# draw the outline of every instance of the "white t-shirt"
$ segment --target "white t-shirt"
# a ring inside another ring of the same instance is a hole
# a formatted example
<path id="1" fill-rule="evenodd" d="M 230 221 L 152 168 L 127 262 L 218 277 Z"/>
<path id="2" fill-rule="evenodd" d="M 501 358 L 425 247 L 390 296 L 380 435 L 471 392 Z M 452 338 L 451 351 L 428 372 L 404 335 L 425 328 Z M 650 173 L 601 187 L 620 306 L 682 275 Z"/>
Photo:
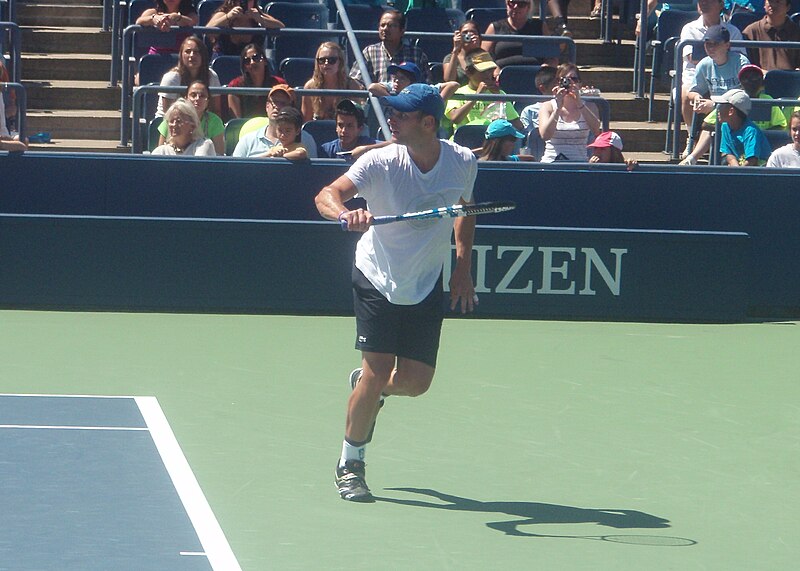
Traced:
<path id="1" fill-rule="evenodd" d="M 212 140 L 205 138 L 207 139 L 199 139 L 195 141 L 190 145 L 179 155 L 170 144 L 164 144 L 157 147 L 152 151 L 152 155 L 188 156 L 216 156 L 215 149 Z"/>
<path id="2" fill-rule="evenodd" d="M 163 117 L 167 109 L 173 101 L 177 99 L 179 95 L 175 93 L 160 93 L 159 95 L 157 108 L 155 117 Z M 181 86 L 180 77 L 177 71 L 171 70 L 163 75 L 160 85 L 165 86 Z M 209 87 L 221 87 L 218 75 L 214 70 L 209 68 Z"/>
<path id="3" fill-rule="evenodd" d="M 466 148 L 442 139 L 439 159 L 433 169 L 423 174 L 414 163 L 404 145 L 394 144 L 368 152 L 357 160 L 345 174 L 358 189 L 358 194 L 367 201 L 369 210 L 374 216 L 393 215 L 456 204 L 462 198 L 468 202 L 472 201 L 473 188 L 477 173 L 477 162 L 472 152 Z M 454 219 L 447 218 L 399 222 L 371 227 L 360 239 L 356 248 L 355 265 L 390 303 L 400 305 L 412 305 L 421 302 L 433 289 L 441 273 L 444 261 L 449 255 Z"/>
<path id="4" fill-rule="evenodd" d="M 7 128 L 3 95 L 2 91 L 0 91 L 0 136 L 10 137 L 10 134 Z"/>
<path id="5" fill-rule="evenodd" d="M 766 164 L 767 167 L 791 168 L 800 168 L 800 151 L 796 150 L 793 143 L 790 143 L 775 150 L 770 156 Z"/>

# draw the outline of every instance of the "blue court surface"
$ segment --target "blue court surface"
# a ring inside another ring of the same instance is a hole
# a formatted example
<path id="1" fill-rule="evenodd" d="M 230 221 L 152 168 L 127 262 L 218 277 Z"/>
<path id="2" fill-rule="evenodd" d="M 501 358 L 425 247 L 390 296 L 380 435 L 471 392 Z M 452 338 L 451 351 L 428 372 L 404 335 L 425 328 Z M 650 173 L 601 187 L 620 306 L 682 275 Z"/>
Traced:
<path id="1" fill-rule="evenodd" d="M 148 571 L 228 571 L 240 568 L 155 398 L 135 397 L 0 395 L 0 469 L 3 475 L 0 497 L 5 525 L 0 541 L 0 571 L 82 571 L 102 569 Z"/>

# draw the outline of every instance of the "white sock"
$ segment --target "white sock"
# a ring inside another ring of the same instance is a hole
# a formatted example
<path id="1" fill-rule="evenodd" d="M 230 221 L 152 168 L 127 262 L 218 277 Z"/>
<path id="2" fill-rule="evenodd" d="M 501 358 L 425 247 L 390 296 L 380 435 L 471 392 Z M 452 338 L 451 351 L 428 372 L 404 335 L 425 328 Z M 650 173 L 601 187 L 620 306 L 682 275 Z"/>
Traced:
<path id="1" fill-rule="evenodd" d="M 350 443 L 345 439 L 343 442 L 342 453 L 339 464 L 339 466 L 344 466 L 346 461 L 353 460 L 364 461 L 365 455 L 366 444 L 364 444 L 357 446 Z"/>

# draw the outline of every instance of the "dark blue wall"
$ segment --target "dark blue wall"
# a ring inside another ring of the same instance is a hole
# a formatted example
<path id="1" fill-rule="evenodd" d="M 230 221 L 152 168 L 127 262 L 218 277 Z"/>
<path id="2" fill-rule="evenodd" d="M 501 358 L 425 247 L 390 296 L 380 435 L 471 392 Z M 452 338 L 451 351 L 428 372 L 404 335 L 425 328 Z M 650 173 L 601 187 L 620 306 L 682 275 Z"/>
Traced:
<path id="1" fill-rule="evenodd" d="M 797 182 L 797 171 L 767 171 L 763 169 L 644 167 L 632 172 L 606 166 L 536 165 L 499 165 L 480 168 L 476 192 L 476 200 L 508 199 L 517 201 L 517 211 L 480 219 L 482 224 L 592 228 L 624 228 L 744 232 L 749 234 L 753 261 L 741 282 L 749 284 L 750 314 L 784 317 L 800 315 L 800 234 L 796 230 L 800 216 L 800 186 Z M 319 220 L 312 199 L 321 187 L 344 172 L 346 166 L 334 160 L 294 165 L 284 161 L 225 160 L 180 160 L 145 156 L 111 155 L 63 155 L 30 153 L 0 156 L 0 212 L 50 214 L 304 220 Z"/>

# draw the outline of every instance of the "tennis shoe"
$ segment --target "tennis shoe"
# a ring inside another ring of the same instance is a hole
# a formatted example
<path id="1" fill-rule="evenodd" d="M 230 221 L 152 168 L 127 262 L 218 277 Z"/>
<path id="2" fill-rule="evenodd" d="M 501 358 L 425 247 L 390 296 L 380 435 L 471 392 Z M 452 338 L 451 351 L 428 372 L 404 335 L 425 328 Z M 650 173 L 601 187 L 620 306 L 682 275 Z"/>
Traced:
<path id="1" fill-rule="evenodd" d="M 347 460 L 343 466 L 337 465 L 335 472 L 335 483 L 342 499 L 353 502 L 368 503 L 374 502 L 375 499 L 368 487 L 365 480 L 365 462 L 357 460 Z"/>
<path id="2" fill-rule="evenodd" d="M 351 389 L 351 391 L 354 390 L 360 379 L 362 371 L 362 368 L 355 368 L 351 373 L 349 378 Z M 369 443 L 372 440 L 374 433 L 376 421 L 374 421 L 371 427 L 366 440 L 365 443 Z M 385 395 L 381 394 L 378 405 L 378 412 L 384 406 Z"/>

